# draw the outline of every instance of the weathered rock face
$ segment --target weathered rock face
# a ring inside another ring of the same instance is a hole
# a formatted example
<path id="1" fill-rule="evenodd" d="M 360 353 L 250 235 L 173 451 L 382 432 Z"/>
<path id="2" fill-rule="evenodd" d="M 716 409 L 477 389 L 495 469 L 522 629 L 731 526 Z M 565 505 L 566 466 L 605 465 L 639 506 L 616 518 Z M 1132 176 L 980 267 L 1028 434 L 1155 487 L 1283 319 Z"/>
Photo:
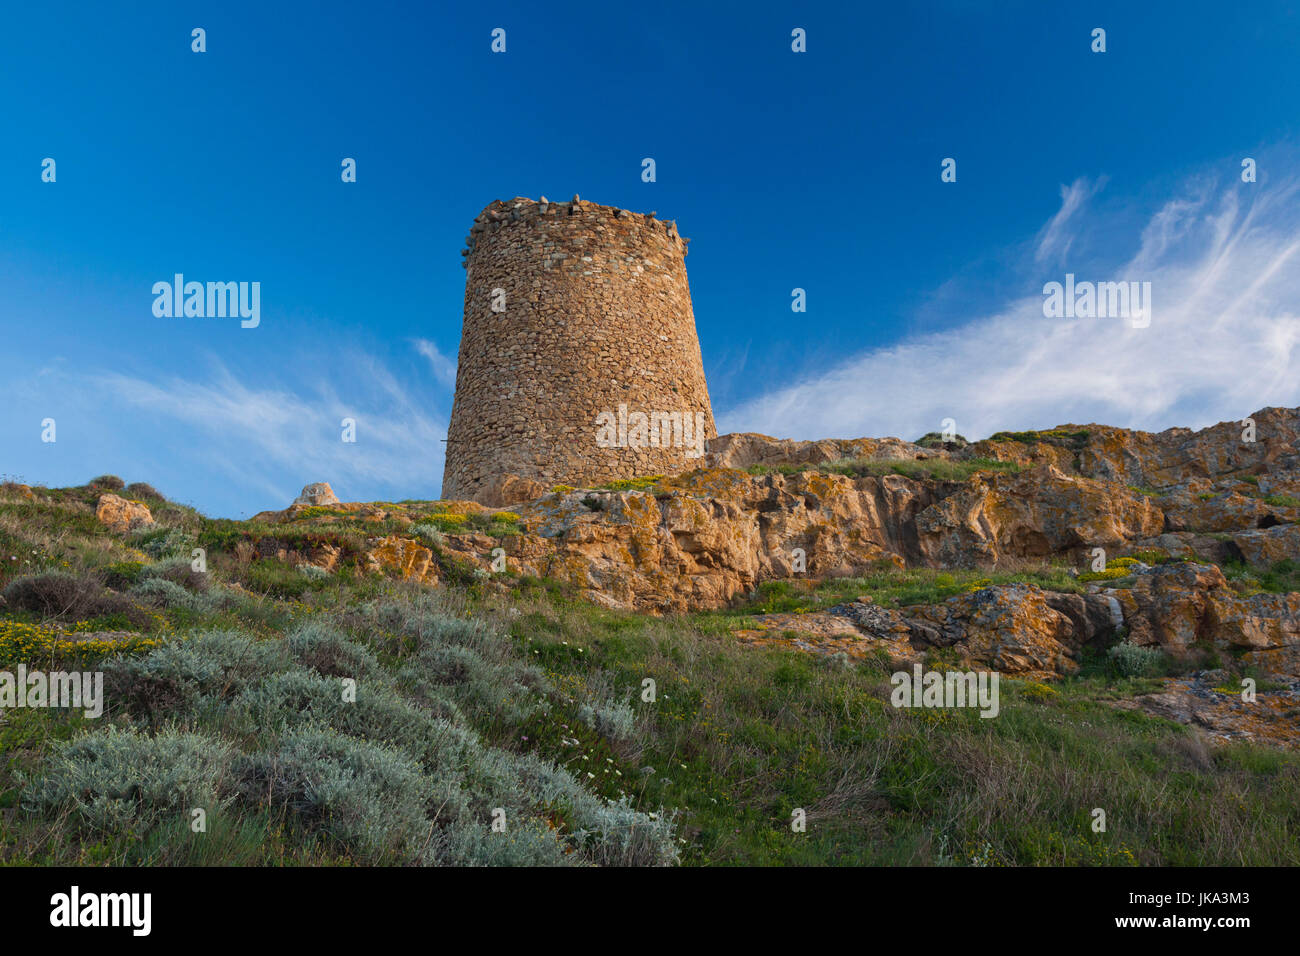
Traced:
<path id="1" fill-rule="evenodd" d="M 1219 569 L 1212 565 L 1174 564 L 1140 576 L 1132 588 L 1108 590 L 1108 594 L 1120 602 L 1129 630 L 1129 642 L 1140 645 L 1157 645 L 1176 654 L 1184 654 L 1199 641 L 1210 641 L 1213 637 L 1214 603 L 1228 593 L 1226 580 Z"/>
<path id="2" fill-rule="evenodd" d="M 958 490 L 921 515 L 918 523 L 923 557 L 930 566 L 975 566 L 995 564 L 1006 558 L 1042 558 L 1054 555 L 1067 555 L 1097 547 L 1111 549 L 1131 541 L 1160 533 L 1164 525 L 1164 514 L 1147 498 L 1108 483 L 1066 474 L 1049 464 L 1016 474 L 978 474 Z"/>
<path id="3" fill-rule="evenodd" d="M 1270 527 L 1282 520 L 1278 516 L 1282 509 L 1272 507 L 1263 500 L 1243 493 L 1233 488 L 1217 488 L 1209 479 L 1192 479 L 1165 490 L 1156 500 L 1165 516 L 1166 530 L 1172 532 L 1188 531 L 1207 533 Z M 1252 486 L 1243 484 L 1240 488 L 1253 490 Z"/>
<path id="4" fill-rule="evenodd" d="M 739 632 L 740 639 L 760 644 L 783 644 L 825 653 L 844 653 L 860 659 L 883 653 L 899 666 L 923 659 L 930 650 L 949 649 L 967 668 L 996 670 L 1009 675 L 1042 679 L 1074 673 L 1084 647 L 1101 648 L 1114 643 L 1124 628 L 1131 643 L 1158 648 L 1176 659 L 1207 651 L 1229 652 L 1266 673 L 1294 675 L 1300 667 L 1300 593 L 1238 595 L 1215 566 L 1188 564 L 1140 567 L 1130 588 L 1094 588 L 1085 594 L 1051 592 L 1028 584 L 992 585 L 936 604 L 890 609 L 858 601 L 820 612 L 759 615 L 754 628 Z"/>
<path id="5" fill-rule="evenodd" d="M 1269 565 L 1282 560 L 1300 558 L 1300 524 L 1287 524 L 1260 530 L 1249 530 L 1232 534 L 1230 541 L 1236 553 L 1228 558 L 1236 558 L 1252 565 Z"/>
<path id="6" fill-rule="evenodd" d="M 814 613 L 761 615 L 755 629 L 739 632 L 740 639 L 761 644 L 786 644 L 824 653 L 844 653 L 857 659 L 883 654 L 897 666 L 910 665 L 936 650 L 950 651 L 965 668 L 991 670 L 1027 678 L 1044 679 L 1074 672 L 1083 647 L 1108 643 L 1121 623 L 1115 603 L 1105 595 L 1055 593 L 1027 584 L 990 586 L 934 604 L 892 609 L 858 601 Z"/>
<path id="7" fill-rule="evenodd" d="M 655 612 L 721 606 L 765 579 L 806 572 L 815 575 L 846 573 L 867 568 L 881 561 L 903 563 L 894 549 L 906 547 L 907 519 L 931 498 L 919 485 L 904 478 L 854 480 L 813 474 L 755 477 L 736 472 L 699 472 L 666 482 L 662 492 L 576 492 L 552 495 L 518 509 L 531 535 L 503 542 L 510 557 L 527 555 L 533 534 L 546 542 L 544 565 L 529 570 L 571 582 L 596 601 Z"/>
<path id="8" fill-rule="evenodd" d="M 1036 676 L 1070 672 L 1076 668 L 1073 659 L 1082 643 L 1082 635 L 1075 632 L 1074 621 L 1050 605 L 1046 592 L 1029 585 L 1013 585 L 986 589 L 953 598 L 941 604 L 908 609 L 906 614 L 915 646 L 958 647 L 963 658 L 984 668 L 1005 673 Z"/>
<path id="9" fill-rule="evenodd" d="M 339 501 L 328 482 L 316 482 L 305 486 L 299 496 L 294 503 L 299 505 L 316 506 L 325 506 L 339 504 Z"/>
<path id="10" fill-rule="evenodd" d="M 372 542 L 366 556 L 368 570 L 377 572 L 394 571 L 403 579 L 432 584 L 438 582 L 438 567 L 431 549 L 411 540 L 394 534 Z"/>
<path id="11" fill-rule="evenodd" d="M 485 479 L 478 494 L 478 499 L 485 507 L 498 508 L 534 500 L 544 495 L 549 489 L 540 482 L 512 474 L 498 474 Z"/>
<path id="12" fill-rule="evenodd" d="M 1113 701 L 1113 706 L 1127 710 L 1137 710 L 1194 727 L 1213 739 L 1221 741 L 1245 740 L 1295 748 L 1300 747 L 1300 722 L 1293 717 L 1300 704 L 1300 679 L 1292 677 L 1274 678 L 1279 686 L 1249 702 L 1243 700 L 1239 687 L 1221 686 L 1230 683 L 1222 671 L 1196 673 L 1192 677 L 1166 680 L 1160 692 Z"/>
<path id="13" fill-rule="evenodd" d="M 1190 659 L 1207 649 L 1231 653 L 1272 672 L 1297 671 L 1300 595 L 1251 594 L 1229 582 L 1214 564 L 1235 561 L 1264 565 L 1300 557 L 1300 461 L 1293 446 L 1300 431 L 1300 409 L 1266 409 L 1253 415 L 1256 441 L 1244 441 L 1240 424 L 1148 434 L 1098 426 L 1068 426 L 965 445 L 957 442 L 926 447 L 893 439 L 807 442 L 779 441 L 755 434 L 727 435 L 710 444 L 709 467 L 657 480 L 647 490 L 543 490 L 538 482 L 505 475 L 486 491 L 492 506 L 457 501 L 455 512 L 472 517 L 510 503 L 522 533 L 490 536 L 484 519 L 473 532 L 447 532 L 436 547 L 446 557 L 487 577 L 499 548 L 510 571 L 566 581 L 587 598 L 609 606 L 657 613 L 719 608 L 752 592 L 763 582 L 863 575 L 886 568 L 1017 568 L 1054 562 L 1084 572 L 1098 547 L 1111 557 L 1146 554 L 1121 584 L 1097 583 L 1080 595 L 1022 584 L 985 587 L 933 604 L 890 610 L 863 600 L 815 614 L 773 616 L 743 639 L 770 643 L 789 631 L 798 646 L 904 659 L 948 648 L 974 666 L 1039 677 L 1072 672 L 1084 647 L 1106 647 L 1120 637 Z M 339 503 L 323 519 L 384 523 L 370 540 L 363 565 L 433 584 L 440 578 L 435 550 L 392 527 L 426 520 L 406 506 Z M 935 467 L 958 478 L 939 480 L 894 473 L 854 478 L 815 466 L 848 459 L 904 463 L 910 475 Z M 299 503 L 282 512 L 258 515 L 263 521 L 318 521 Z M 304 558 L 325 568 L 337 563 L 337 556 L 322 552 Z M 1019 471 L 991 468 L 987 460 L 1017 463 Z M 1186 560 L 1153 568 L 1167 554 Z"/>
<path id="14" fill-rule="evenodd" d="M 744 470 L 755 466 L 806 465 L 814 466 L 824 462 L 863 458 L 879 460 L 911 460 L 930 458 L 934 453 L 927 449 L 895 438 L 803 441 L 777 439 L 755 433 L 733 433 L 720 436 L 708 443 L 708 454 L 703 465 L 707 468 Z"/>
<path id="15" fill-rule="evenodd" d="M 519 509 L 530 532 L 550 546 L 510 540 L 504 545 L 511 558 L 541 552 L 545 558 L 540 566 L 521 560 L 521 569 L 570 581 L 594 600 L 648 611 L 679 611 L 720 606 L 766 580 L 802 575 L 817 577 L 856 575 L 884 564 L 933 567 L 992 566 L 1008 561 L 1069 554 L 1094 547 L 1110 548 L 1158 533 L 1164 524 L 1160 511 L 1145 498 L 1048 467 L 1016 475 L 981 475 L 967 483 L 922 482 L 899 475 L 857 478 L 815 473 L 753 475 L 721 469 L 695 472 L 663 481 L 654 492 L 579 491 L 549 495 Z"/>
<path id="16" fill-rule="evenodd" d="M 1300 473 L 1300 409 L 1271 407 L 1260 410 L 1247 418 L 1255 425 L 1251 434 L 1241 422 L 1225 422 L 1197 431 L 1176 427 L 1155 434 L 1100 425 L 1061 425 L 1044 434 L 1045 440 L 1029 442 L 989 440 L 973 443 L 963 454 L 1033 463 L 1046 462 L 1090 477 L 1126 485 L 1153 488 L 1166 487 L 1197 478 L 1212 478 L 1234 474 L 1262 475 L 1283 472 Z"/>
<path id="17" fill-rule="evenodd" d="M 1156 646 L 1176 657 L 1187 654 L 1196 645 L 1234 649 L 1267 670 L 1295 674 L 1300 660 L 1300 593 L 1282 594 L 1260 593 L 1244 596 L 1232 590 L 1220 569 L 1212 565 L 1177 563 L 1152 569 L 1139 576 L 1132 587 L 1105 591 L 1121 604 L 1131 643 Z"/>
<path id="18" fill-rule="evenodd" d="M 114 531 L 125 532 L 155 524 L 150 509 L 142 503 L 127 500 L 111 493 L 105 493 L 99 497 L 96 509 L 96 517 L 103 524 Z"/>

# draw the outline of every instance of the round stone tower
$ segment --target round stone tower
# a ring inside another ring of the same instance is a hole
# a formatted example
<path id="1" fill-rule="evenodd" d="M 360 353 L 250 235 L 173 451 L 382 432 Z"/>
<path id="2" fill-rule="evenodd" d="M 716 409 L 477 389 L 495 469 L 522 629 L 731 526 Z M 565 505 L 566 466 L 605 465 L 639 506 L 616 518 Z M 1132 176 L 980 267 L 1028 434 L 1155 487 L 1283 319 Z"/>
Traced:
<path id="1" fill-rule="evenodd" d="M 464 252 L 467 280 L 455 396 L 449 427 L 442 497 L 449 500 L 493 497 L 508 475 L 522 476 L 545 486 L 599 484 L 613 480 L 683 472 L 700 465 L 705 441 L 716 434 L 704 375 L 684 263 L 687 245 L 672 222 L 579 200 L 560 202 L 519 198 L 491 203 L 475 220 Z"/>

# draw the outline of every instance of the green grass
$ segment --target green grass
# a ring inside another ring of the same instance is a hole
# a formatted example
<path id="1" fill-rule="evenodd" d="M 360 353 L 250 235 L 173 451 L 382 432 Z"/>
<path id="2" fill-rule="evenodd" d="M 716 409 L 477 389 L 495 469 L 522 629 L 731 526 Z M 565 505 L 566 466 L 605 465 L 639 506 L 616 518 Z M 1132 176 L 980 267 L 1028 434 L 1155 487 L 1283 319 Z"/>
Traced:
<path id="1" fill-rule="evenodd" d="M 752 614 L 825 608 L 866 593 L 885 608 L 931 603 L 987 585 L 1022 581 L 1064 592 L 1082 586 L 1062 565 L 1007 572 L 879 569 L 855 578 L 770 582 L 727 610 L 663 619 L 595 607 L 554 581 L 502 577 L 509 589 L 487 588 L 469 568 L 444 567 L 444 583 L 436 593 L 351 568 L 314 578 L 274 556 L 277 546 L 355 548 L 360 531 L 349 521 L 293 526 L 214 521 L 169 504 L 165 526 L 136 536 L 110 536 L 93 521 L 93 489 L 58 489 L 36 504 L 0 496 L 0 543 L 39 562 L 21 565 L 100 575 L 128 595 L 167 552 L 186 558 L 195 541 L 207 548 L 212 587 L 147 606 L 155 637 L 179 648 L 214 629 L 253 639 L 206 684 L 173 688 L 166 656 L 146 644 L 103 665 L 131 679 L 115 687 L 111 715 L 99 722 L 55 709 L 0 712 L 0 864 L 325 865 L 412 861 L 407 844 L 366 842 L 366 828 L 332 828 L 282 802 L 264 806 L 231 790 L 209 816 L 207 840 L 195 841 L 184 820 L 135 812 L 136 827 L 90 826 L 68 789 L 49 792 L 72 801 L 26 810 L 27 780 L 57 779 L 63 745 L 112 726 L 159 731 L 172 724 L 236 755 L 220 785 L 293 765 L 289 723 L 316 709 L 345 736 L 395 749 L 395 763 L 363 747 L 356 754 L 395 782 L 377 795 L 431 791 L 438 780 L 457 779 L 471 800 L 468 818 L 439 818 L 399 801 L 385 817 L 355 799 L 344 808 L 381 834 L 401 836 L 400 821 L 473 834 L 484 809 L 518 797 L 536 759 L 567 774 L 561 797 L 511 804 L 529 823 L 516 844 L 462 843 L 457 851 L 481 862 L 538 862 L 548 839 L 567 841 L 588 862 L 609 862 L 612 844 L 583 835 L 609 803 L 624 800 L 631 813 L 674 815 L 675 845 L 688 865 L 1300 865 L 1300 754 L 1242 744 L 1207 747 L 1184 727 L 1111 705 L 1161 686 L 1156 676 L 1125 676 L 1102 651 L 1087 653 L 1078 676 L 1050 684 L 1004 680 L 999 718 L 984 721 L 970 711 L 899 710 L 890 706 L 887 662 L 848 663 L 787 650 L 741 646 L 730 634 Z M 424 716 L 451 713 L 478 757 L 445 765 L 417 743 Z M 341 661 L 352 660 L 376 705 L 356 714 L 314 697 Z M 1243 590 L 1300 591 L 1300 563 L 1282 560 L 1268 568 L 1224 568 Z M 285 638 L 316 623 L 341 634 L 351 649 L 305 652 Z M 482 637 L 428 642 L 431 620 L 444 629 L 480 621 Z M 49 670 L 99 661 L 67 649 L 43 662 Z M 7 608 L 0 618 L 23 633 L 49 623 Z M 274 704 L 276 687 L 300 687 L 305 702 Z M 1106 809 L 1107 833 L 1092 833 L 1091 812 Z M 789 829 L 796 808 L 807 813 L 807 833 Z M 498 771 L 509 775 L 500 792 L 484 781 Z M 1150 564 L 1168 557 L 1154 551 L 1131 555 Z M 465 519 L 510 529 L 513 520 Z M 235 702 L 261 701 L 251 715 Z M 130 743 L 146 756 L 155 743 Z"/>
<path id="2" fill-rule="evenodd" d="M 889 460 L 847 459 L 823 464 L 822 470 L 851 477 L 882 476 L 896 474 L 919 480 L 965 481 L 978 472 L 1016 473 L 1021 469 L 1017 463 L 985 458 L 974 458 L 958 460 L 936 458 L 924 460 Z"/>
<path id="3" fill-rule="evenodd" d="M 1264 503 L 1274 507 L 1295 508 L 1300 508 L 1300 498 L 1293 496 L 1281 494 L 1268 495 L 1263 499 Z"/>
<path id="4" fill-rule="evenodd" d="M 692 619 L 701 622 L 725 621 L 756 614 L 822 610 L 867 594 L 876 605 L 890 608 L 935 603 L 976 588 L 995 584 L 1028 583 L 1049 590 L 1077 593 L 1082 590 L 1078 581 L 1070 575 L 1065 565 L 1049 566 L 1028 570 L 1003 572 L 967 569 L 937 570 L 920 568 L 902 569 L 883 563 L 879 570 L 861 576 L 807 580 L 783 580 L 763 582 L 754 592 L 725 609 L 697 613 Z"/>
<path id="5" fill-rule="evenodd" d="M 986 458 L 952 459 L 936 458 L 923 460 L 901 459 L 877 459 L 857 458 L 822 462 L 815 465 L 810 464 L 752 465 L 745 470 L 750 474 L 760 476 L 770 474 L 794 475 L 809 471 L 827 474 L 837 474 L 853 478 L 901 475 L 918 480 L 964 481 L 979 472 L 1017 473 L 1021 467 L 1015 463 Z"/>
<path id="6" fill-rule="evenodd" d="M 1250 566 L 1240 562 L 1227 562 L 1221 567 L 1228 580 L 1237 583 L 1247 594 L 1262 592 L 1281 594 L 1300 591 L 1300 561 L 1293 559 L 1282 559 L 1267 567 Z"/>
<path id="7" fill-rule="evenodd" d="M 664 475 L 653 475 L 630 479 L 619 479 L 594 486 L 594 488 L 602 490 L 625 491 L 637 491 L 652 490 L 664 479 Z"/>
<path id="8" fill-rule="evenodd" d="M 1076 448 L 1086 444 L 1090 434 L 1087 430 L 1067 431 L 1060 429 L 1040 431 L 1001 431 L 990 436 L 989 441 L 1012 441 L 1027 444 L 1032 444 L 1040 442 Z"/>
<path id="9" fill-rule="evenodd" d="M 1048 688 L 1033 683 L 1005 682 L 1001 717 L 984 721 L 968 711 L 898 711 L 887 704 L 887 674 L 872 665 L 838 669 L 800 652 L 743 648 L 680 621 L 657 622 L 622 613 L 545 601 L 511 627 L 556 679 L 582 685 L 594 671 L 610 676 L 615 686 L 637 689 L 648 675 L 657 682 L 658 700 L 640 707 L 651 723 L 640 759 L 657 770 L 640 785 L 640 798 L 681 807 L 688 864 L 966 864 L 984 861 L 1001 865 L 1201 865 L 1300 860 L 1292 835 L 1300 820 L 1300 757 L 1275 750 L 1265 762 L 1251 746 L 1230 745 L 1208 753 L 1184 727 L 1110 707 L 1106 701 L 1158 688 L 1156 681 L 1112 676 L 1104 670 Z M 806 810 L 811 825 L 803 835 L 789 831 L 790 813 L 798 807 Z M 1108 833 L 1091 833 L 1092 808 L 1107 810 Z"/>

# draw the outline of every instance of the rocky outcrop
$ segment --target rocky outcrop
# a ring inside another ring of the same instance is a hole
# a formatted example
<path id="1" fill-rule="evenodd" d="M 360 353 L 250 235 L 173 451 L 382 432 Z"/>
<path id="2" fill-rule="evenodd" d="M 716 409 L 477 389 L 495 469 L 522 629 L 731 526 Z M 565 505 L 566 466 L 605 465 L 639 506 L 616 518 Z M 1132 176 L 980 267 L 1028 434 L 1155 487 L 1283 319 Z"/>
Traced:
<path id="1" fill-rule="evenodd" d="M 1255 412 L 1241 422 L 1225 422 L 1196 431 L 1186 428 L 1172 428 L 1156 434 L 1101 425 L 1061 425 L 1044 432 L 1019 433 L 1015 439 L 994 438 L 972 444 L 957 455 L 1054 464 L 1090 477 L 1125 485 L 1160 488 L 1197 478 L 1214 478 L 1233 474 L 1258 475 L 1282 472 L 1300 472 L 1300 409 L 1272 407 Z"/>
<path id="2" fill-rule="evenodd" d="M 1248 662 L 1280 673 L 1296 673 L 1300 662 L 1300 593 L 1282 594 L 1261 593 L 1242 595 L 1233 590 L 1218 566 L 1190 563 L 1175 563 L 1153 568 L 1138 576 L 1131 587 L 1104 591 L 1121 604 L 1131 643 L 1158 647 L 1175 657 L 1186 656 L 1196 645 L 1236 651 Z"/>
<path id="3" fill-rule="evenodd" d="M 1257 530 L 1253 529 L 1232 534 L 1230 538 L 1232 549 L 1229 559 L 1236 559 L 1251 565 L 1269 565 L 1287 559 L 1295 560 L 1300 559 L 1300 524 L 1288 524 Z"/>
<path id="4" fill-rule="evenodd" d="M 1272 527 L 1291 517 L 1288 509 L 1270 506 L 1266 501 L 1244 491 L 1255 491 L 1254 487 L 1244 483 L 1231 488 L 1220 487 L 1208 479 L 1193 479 L 1165 490 L 1155 499 L 1165 516 L 1166 530 L 1172 532 L 1189 531 L 1208 533 L 1247 529 Z"/>
<path id="5" fill-rule="evenodd" d="M 765 580 L 795 577 L 852 576 L 880 566 L 973 567 L 1080 553 L 1096 547 L 1111 548 L 1160 532 L 1164 516 L 1147 498 L 1047 467 L 1015 475 L 979 475 L 967 482 L 924 482 L 898 475 L 858 478 L 815 473 L 752 475 L 722 468 L 695 472 L 662 481 L 654 491 L 578 491 L 548 495 L 519 509 L 529 533 L 548 540 L 544 565 L 529 570 L 570 581 L 594 600 L 650 611 L 678 611 L 720 606 Z M 523 542 L 505 545 L 509 553 L 538 550 Z"/>
<path id="6" fill-rule="evenodd" d="M 741 639 L 757 644 L 781 644 L 864 659 L 881 654 L 900 664 L 910 663 L 935 650 L 947 650 L 969 668 L 989 669 L 1016 676 L 1043 679 L 1075 672 L 1084 647 L 1105 648 L 1126 633 L 1129 643 L 1157 648 L 1175 659 L 1226 654 L 1265 673 L 1294 674 L 1300 669 L 1300 593 L 1239 595 L 1216 566 L 1176 563 L 1157 567 L 1141 566 L 1124 588 L 1093 586 L 1084 594 L 1047 591 L 1027 583 L 983 587 L 939 603 L 894 609 L 878 607 L 865 598 L 820 612 L 759 615 L 753 627 L 738 632 Z"/>
<path id="7" fill-rule="evenodd" d="M 932 567 L 995 565 L 1007 559 L 1043 558 L 1055 555 L 1075 555 L 1093 548 L 1113 549 L 1134 540 L 1157 534 L 1164 528 L 1165 517 L 1149 498 L 1106 482 L 1066 474 L 1053 465 L 1042 465 L 1017 474 L 978 473 L 953 493 L 919 515 L 917 532 L 922 561 Z"/>
<path id="8" fill-rule="evenodd" d="M 340 503 L 328 482 L 316 482 L 305 486 L 293 504 L 312 506 L 326 506 L 335 505 Z"/>
<path id="9" fill-rule="evenodd" d="M 894 438 L 804 441 L 784 440 L 755 433 L 735 433 L 720 436 L 708 442 L 704 467 L 743 470 L 758 467 L 776 467 L 784 465 L 808 465 L 813 467 L 824 462 L 857 459 L 880 460 L 912 460 L 929 458 L 934 454 L 926 448 Z"/>
<path id="10" fill-rule="evenodd" d="M 29 485 L 10 481 L 0 482 L 0 495 L 19 497 L 26 500 L 34 500 L 36 496 Z"/>
<path id="11" fill-rule="evenodd" d="M 549 490 L 546 486 L 535 480 L 517 475 L 504 473 L 495 475 L 485 480 L 478 495 L 479 502 L 488 508 L 499 508 L 534 500 L 545 494 Z"/>
<path id="12" fill-rule="evenodd" d="M 1300 596 L 1257 593 L 1229 581 L 1215 565 L 1236 562 L 1267 566 L 1300 557 L 1300 462 L 1295 451 L 1300 409 L 1265 409 L 1253 415 L 1253 436 L 1236 423 L 1147 434 L 1094 425 L 1001 435 L 976 443 L 861 439 L 796 442 L 754 434 L 725 435 L 711 442 L 705 468 L 616 490 L 556 488 L 544 493 L 538 482 L 500 474 L 489 487 L 491 506 L 471 502 L 383 504 L 332 503 L 326 515 L 309 510 L 319 493 L 257 519 L 308 528 L 315 523 L 349 522 L 371 532 L 359 566 L 429 583 L 497 573 L 501 555 L 509 572 L 561 580 L 585 598 L 612 607 L 659 613 L 722 607 L 753 593 L 763 582 L 858 577 L 884 569 L 1041 568 L 1055 562 L 1085 581 L 1096 554 L 1137 556 L 1077 594 L 1014 583 L 983 587 L 932 604 L 890 609 L 865 598 L 824 612 L 764 617 L 741 638 L 901 659 L 945 651 L 981 667 L 1040 677 L 1073 672 L 1087 647 L 1106 647 L 1120 637 L 1189 660 L 1204 652 L 1227 653 L 1277 672 L 1295 672 Z M 331 570 L 343 557 L 320 544 L 300 559 Z M 426 541 L 409 528 L 431 522 L 445 530 Z M 510 504 L 503 535 L 489 515 Z"/>
<path id="13" fill-rule="evenodd" d="M 897 667 L 924 660 L 930 652 L 945 651 L 967 668 L 991 670 L 1026 678 L 1043 679 L 1076 672 L 1083 647 L 1109 642 L 1121 624 L 1113 601 L 1101 594 L 1059 594 L 1026 583 L 981 588 L 935 604 L 891 609 L 877 606 L 867 597 L 819 613 L 759 615 L 755 627 L 737 632 L 740 639 L 757 644 L 784 644 L 824 653 L 843 653 L 852 658 L 886 657 Z"/>
<path id="14" fill-rule="evenodd" d="M 365 556 L 367 570 L 374 572 L 393 573 L 404 580 L 412 580 L 428 584 L 436 584 L 439 578 L 437 562 L 431 549 L 409 539 L 392 535 L 371 542 Z"/>
<path id="15" fill-rule="evenodd" d="M 142 503 L 128 500 L 111 493 L 105 493 L 99 497 L 96 508 L 96 517 L 98 521 L 113 531 L 126 532 L 153 525 L 154 521 L 149 507 Z"/>
<path id="16" fill-rule="evenodd" d="M 1300 679 L 1292 677 L 1275 678 L 1269 690 L 1257 693 L 1253 700 L 1243 697 L 1241 682 L 1230 679 L 1222 670 L 1196 673 L 1189 677 L 1164 680 L 1159 692 L 1114 701 L 1111 705 L 1124 710 L 1139 711 L 1192 727 L 1216 741 L 1248 741 L 1300 749 L 1300 722 L 1294 717 L 1300 706 Z"/>

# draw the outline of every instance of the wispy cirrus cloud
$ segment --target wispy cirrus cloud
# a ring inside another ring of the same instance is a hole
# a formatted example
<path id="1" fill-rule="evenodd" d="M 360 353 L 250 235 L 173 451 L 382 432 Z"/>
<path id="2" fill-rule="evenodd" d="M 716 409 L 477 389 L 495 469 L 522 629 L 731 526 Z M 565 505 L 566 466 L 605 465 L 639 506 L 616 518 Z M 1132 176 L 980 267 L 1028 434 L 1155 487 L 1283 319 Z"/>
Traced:
<path id="1" fill-rule="evenodd" d="M 285 506 L 309 481 L 329 481 L 343 500 L 383 500 L 439 497 L 444 460 L 448 396 L 433 384 L 416 350 L 385 361 L 363 351 L 333 347 L 317 352 L 298 351 L 272 370 L 253 364 L 234 367 L 208 357 L 206 366 L 185 362 L 185 373 L 84 368 L 54 356 L 42 365 L 0 380 L 0 399 L 10 413 L 0 424 L 0 445 L 19 454 L 5 464 L 5 471 L 27 469 L 22 457 L 40 464 L 34 480 L 75 485 L 105 471 L 148 482 L 210 514 L 236 514 Z M 45 420 L 57 421 L 57 442 L 44 444 L 41 437 Z M 355 422 L 355 442 L 344 441 L 344 419 Z"/>
<path id="2" fill-rule="evenodd" d="M 1043 227 L 1036 238 L 1034 258 L 1040 263 L 1061 259 L 1069 253 L 1074 240 L 1072 225 L 1089 200 L 1104 188 L 1106 180 L 1104 176 L 1093 182 L 1081 177 L 1068 186 L 1061 186 L 1061 205 L 1056 214 Z"/>
<path id="3" fill-rule="evenodd" d="M 244 485 L 254 485 L 272 496 L 267 506 L 281 503 L 308 481 L 329 480 L 346 500 L 357 500 L 376 490 L 399 489 L 407 496 L 438 495 L 441 477 L 446 419 L 426 410 L 426 404 L 374 357 L 356 353 L 347 358 L 349 393 L 345 398 L 328 378 L 298 389 L 281 386 L 260 386 L 219 365 L 207 379 L 181 378 L 146 379 L 115 372 L 93 374 L 90 385 L 111 404 L 124 406 L 129 412 L 150 414 L 185 427 L 196 447 L 204 450 L 199 458 Z M 355 442 L 344 442 L 344 420 L 355 422 Z"/>
<path id="4" fill-rule="evenodd" d="M 1127 235 L 1116 231 L 1115 216 L 1089 214 L 1086 201 L 1097 189 L 1082 180 L 1063 190 L 1061 209 L 1042 229 L 1025 259 L 1021 292 L 1000 303 L 967 303 L 973 319 L 943 332 L 920 335 L 862 354 L 734 408 L 720 416 L 719 431 L 752 431 L 803 438 L 897 435 L 913 439 L 951 417 L 967 437 L 982 437 L 996 430 L 1094 421 L 1157 430 L 1176 424 L 1198 426 L 1240 417 L 1266 405 L 1300 406 L 1300 181 L 1210 186 L 1199 177 L 1187 183 Z M 1084 281 L 1151 281 L 1154 314 L 1148 328 L 1131 328 L 1119 319 L 1048 319 L 1043 316 L 1042 283 L 1062 280 L 1068 270 Z M 1125 264 L 1107 269 L 1070 251 L 1098 245 L 1133 249 Z M 1106 236 L 1108 243 L 1079 242 L 1096 235 Z"/>
<path id="5" fill-rule="evenodd" d="M 415 339 L 414 344 L 418 353 L 427 360 L 437 381 L 447 389 L 454 389 L 457 370 L 457 360 L 444 354 L 438 347 L 436 343 L 426 339 Z"/>

